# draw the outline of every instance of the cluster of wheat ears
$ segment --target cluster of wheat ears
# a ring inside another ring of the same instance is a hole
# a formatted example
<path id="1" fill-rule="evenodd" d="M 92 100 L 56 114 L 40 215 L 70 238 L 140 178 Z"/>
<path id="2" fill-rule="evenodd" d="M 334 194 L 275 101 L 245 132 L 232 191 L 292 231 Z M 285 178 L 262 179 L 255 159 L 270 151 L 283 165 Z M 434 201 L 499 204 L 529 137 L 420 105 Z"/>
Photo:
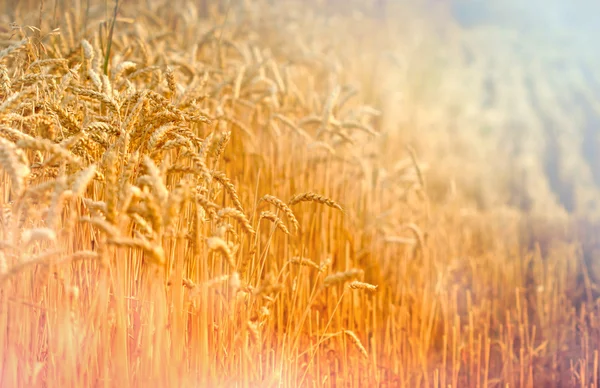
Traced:
<path id="1" fill-rule="evenodd" d="M 3 33 L 0 54 L 0 205 L 0 386 L 409 386 L 543 386 L 539 384 L 598 386 L 599 309 L 593 301 L 595 287 L 587 276 L 582 296 L 571 290 L 585 272 L 576 244 L 567 242 L 521 250 L 518 216 L 494 224 L 492 215 L 465 215 L 460 205 L 431 202 L 417 156 L 410 148 L 395 155 L 404 157 L 385 174 L 373 166 L 383 162 L 364 149 L 377 142 L 380 111 L 360 102 L 361 95 L 320 42 L 294 35 L 315 20 L 292 7 L 269 14 L 267 3 L 216 4 L 150 1 L 146 7 L 123 4 L 113 13 L 113 5 L 76 2 L 79 6 L 66 11 L 42 4 L 37 28 L 14 24 Z M 25 17 L 25 2 L 12 15 Z M 281 19 L 266 22 L 261 18 L 278 14 Z M 284 23 L 298 28 L 276 30 Z"/>

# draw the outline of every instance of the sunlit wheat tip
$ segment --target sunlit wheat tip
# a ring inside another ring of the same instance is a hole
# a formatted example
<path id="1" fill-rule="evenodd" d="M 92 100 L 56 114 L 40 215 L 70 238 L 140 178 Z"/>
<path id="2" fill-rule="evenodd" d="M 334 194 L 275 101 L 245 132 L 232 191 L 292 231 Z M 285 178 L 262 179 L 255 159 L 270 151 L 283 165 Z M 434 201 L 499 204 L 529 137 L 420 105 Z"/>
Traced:
<path id="1" fill-rule="evenodd" d="M 171 96 L 174 96 L 177 90 L 175 78 L 173 70 L 169 67 L 168 66 L 165 72 L 165 73 L 169 90 Z"/>
<path id="2" fill-rule="evenodd" d="M 343 330 L 343 331 L 358 349 L 362 355 L 366 358 L 368 358 L 368 353 L 364 347 L 362 343 L 358 337 L 353 331 L 347 330 Z"/>
<path id="3" fill-rule="evenodd" d="M 136 238 L 137 239 L 127 238 L 112 238 L 108 240 L 108 243 L 116 246 L 121 247 L 138 248 L 143 250 L 146 254 L 145 258 L 151 263 L 160 265 L 164 265 L 166 259 L 164 250 L 162 246 L 144 239 Z"/>
<path id="4" fill-rule="evenodd" d="M 260 219 L 266 219 L 274 223 L 277 228 L 278 228 L 286 234 L 290 234 L 288 229 L 281 219 L 273 212 L 269 211 L 262 211 L 260 215 Z"/>
<path id="5" fill-rule="evenodd" d="M 320 269 L 322 273 L 324 271 L 331 265 L 332 261 L 331 255 L 321 262 Z"/>
<path id="6" fill-rule="evenodd" d="M 324 271 L 323 270 L 320 266 L 313 261 L 307 258 L 299 257 L 295 257 L 289 260 L 290 263 L 302 266 L 306 266 L 311 267 L 315 269 L 320 272 Z"/>
<path id="7" fill-rule="evenodd" d="M 7 273 L 9 269 L 8 267 L 8 263 L 4 254 L 4 252 L 0 251 L 0 276 L 1 276 Z"/>
<path id="8" fill-rule="evenodd" d="M 25 186 L 25 180 L 31 172 L 26 155 L 23 151 L 17 148 L 14 144 L 3 138 L 0 138 L 0 165 L 7 173 L 11 179 L 14 191 L 18 196 L 22 192 Z"/>
<path id="9" fill-rule="evenodd" d="M 224 173 L 217 171 L 212 171 L 212 177 L 223 186 L 230 196 L 235 208 L 243 213 L 243 208 L 239 196 L 235 187 Z"/>
<path id="10" fill-rule="evenodd" d="M 248 331 L 253 342 L 258 343 L 260 340 L 260 334 L 259 330 L 258 325 L 257 323 L 252 321 L 248 321 L 247 324 Z"/>
<path id="11" fill-rule="evenodd" d="M 212 288 L 222 284 L 226 282 L 230 279 L 230 275 L 225 274 L 225 275 L 218 276 L 211 279 L 207 281 L 202 285 L 207 288 Z"/>
<path id="12" fill-rule="evenodd" d="M 80 291 L 79 287 L 71 285 L 67 286 L 65 286 L 65 291 L 68 296 L 74 299 L 78 299 L 80 295 Z"/>
<path id="13" fill-rule="evenodd" d="M 236 271 L 231 274 L 229 278 L 229 288 L 234 292 L 235 292 L 240 289 L 241 285 L 241 281 L 239 273 Z"/>
<path id="14" fill-rule="evenodd" d="M 196 285 L 192 280 L 187 278 L 183 278 L 182 281 L 183 286 L 189 289 L 193 289 L 197 286 Z"/>
<path id="15" fill-rule="evenodd" d="M 351 282 L 347 286 L 352 289 L 365 291 L 369 293 L 375 293 L 377 290 L 378 286 L 363 282 L 357 281 L 356 280 Z"/>
<path id="16" fill-rule="evenodd" d="M 94 50 L 92 46 L 86 39 L 82 39 L 81 43 L 83 50 L 85 59 L 90 61 L 93 60 L 94 56 Z"/>
<path id="17" fill-rule="evenodd" d="M 343 211 L 343 208 L 336 202 L 331 199 L 313 192 L 308 192 L 306 193 L 298 194 L 292 197 L 288 203 L 291 206 L 301 202 L 314 202 L 324 204 L 330 207 Z"/>
<path id="18" fill-rule="evenodd" d="M 342 272 L 338 272 L 327 276 L 324 280 L 325 287 L 329 287 L 337 284 L 344 283 L 350 280 L 363 276 L 364 272 L 362 269 L 352 269 Z"/>
<path id="19" fill-rule="evenodd" d="M 210 251 L 216 251 L 222 253 L 225 258 L 232 268 L 235 268 L 235 262 L 229 246 L 226 241 L 218 237 L 208 237 L 206 241 L 207 246 Z"/>
<path id="20" fill-rule="evenodd" d="M 299 230 L 300 225 L 293 212 L 290 207 L 281 200 L 271 195 L 267 194 L 261 198 L 261 202 L 263 201 L 271 204 L 278 208 L 279 210 L 283 211 L 296 230 Z"/>
<path id="21" fill-rule="evenodd" d="M 0 51 L 0 59 L 1 59 L 13 52 L 19 49 L 28 43 L 28 40 L 29 39 L 25 38 L 11 45 L 5 49 Z"/>
<path id="22" fill-rule="evenodd" d="M 249 234 L 253 235 L 255 232 L 251 224 L 244 213 L 237 209 L 231 208 L 221 208 L 217 213 L 218 218 L 231 217 L 237 220 L 241 225 L 244 230 Z"/>
<path id="23" fill-rule="evenodd" d="M 96 175 L 96 165 L 92 164 L 78 174 L 76 180 L 74 181 L 72 190 L 75 196 L 79 197 L 79 196 L 83 195 L 89 184 Z"/>
<path id="24" fill-rule="evenodd" d="M 57 237 L 55 231 L 51 229 L 47 228 L 37 228 L 33 229 L 28 229 L 22 232 L 22 240 L 24 245 L 28 246 L 34 242 L 43 240 L 51 242 L 56 242 Z"/>
<path id="25" fill-rule="evenodd" d="M 78 222 L 88 223 L 98 228 L 109 236 L 109 237 L 114 238 L 120 235 L 119 229 L 103 218 L 95 216 L 93 217 L 80 217 Z"/>

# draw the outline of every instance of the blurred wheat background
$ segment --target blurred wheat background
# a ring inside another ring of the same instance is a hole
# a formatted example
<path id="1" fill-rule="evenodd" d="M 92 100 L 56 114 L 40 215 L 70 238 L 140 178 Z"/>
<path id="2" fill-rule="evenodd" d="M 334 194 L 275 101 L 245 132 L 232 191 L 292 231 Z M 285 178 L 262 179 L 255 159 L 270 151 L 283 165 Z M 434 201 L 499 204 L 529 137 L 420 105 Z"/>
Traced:
<path id="1" fill-rule="evenodd" d="M 595 47 L 597 4 L 583 1 L 334 1 L 188 1 L 10 0 L 0 6 L 0 281 L 0 386 L 13 387 L 302 387 L 551 387 L 600 385 L 600 286 L 599 195 L 600 51 Z"/>

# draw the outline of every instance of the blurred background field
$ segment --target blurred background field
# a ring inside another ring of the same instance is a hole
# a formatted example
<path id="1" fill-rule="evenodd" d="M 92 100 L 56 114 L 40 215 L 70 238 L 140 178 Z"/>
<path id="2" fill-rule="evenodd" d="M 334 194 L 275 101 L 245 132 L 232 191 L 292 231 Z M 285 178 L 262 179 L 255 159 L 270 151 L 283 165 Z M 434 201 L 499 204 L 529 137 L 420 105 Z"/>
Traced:
<path id="1" fill-rule="evenodd" d="M 115 14 L 115 1 L 8 1 L 0 9 L 0 124 L 2 180 L 0 335 L 1 386 L 385 386 L 389 387 L 600 386 L 600 358 L 600 212 L 600 50 L 596 46 L 598 5 L 590 1 L 298 1 L 121 1 Z"/>

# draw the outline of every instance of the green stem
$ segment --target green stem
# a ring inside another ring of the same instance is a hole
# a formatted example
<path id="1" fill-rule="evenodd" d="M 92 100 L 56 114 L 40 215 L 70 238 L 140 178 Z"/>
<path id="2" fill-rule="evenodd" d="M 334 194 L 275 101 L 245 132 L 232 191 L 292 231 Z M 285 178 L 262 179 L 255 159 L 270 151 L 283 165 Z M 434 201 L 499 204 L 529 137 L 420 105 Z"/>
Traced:
<path id="1" fill-rule="evenodd" d="M 105 75 L 108 75 L 108 65 L 109 61 L 113 35 L 115 23 L 116 23 L 116 19 L 118 11 L 119 4 L 119 0 L 116 0 L 115 5 L 113 17 L 110 29 L 109 34 L 107 45 L 107 49 L 105 54 L 105 58 L 104 62 L 103 69 Z"/>

